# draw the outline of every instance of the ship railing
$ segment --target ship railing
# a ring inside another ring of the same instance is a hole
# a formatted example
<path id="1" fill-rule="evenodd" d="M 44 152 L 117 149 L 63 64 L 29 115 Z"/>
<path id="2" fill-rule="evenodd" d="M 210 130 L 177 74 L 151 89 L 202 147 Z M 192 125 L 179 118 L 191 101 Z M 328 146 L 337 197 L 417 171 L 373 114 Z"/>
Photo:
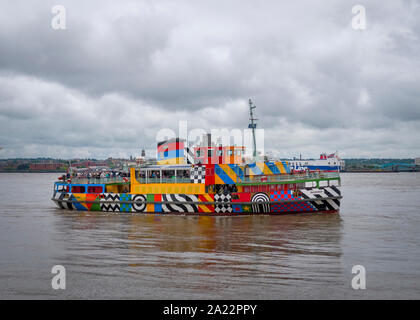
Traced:
<path id="1" fill-rule="evenodd" d="M 306 180 L 328 179 L 335 178 L 339 178 L 339 172 L 312 172 L 308 173 L 291 174 L 271 175 L 263 175 L 247 176 L 240 180 L 241 183 L 274 182 L 295 181 Z"/>
<path id="2" fill-rule="evenodd" d="M 136 180 L 140 183 L 191 183 L 191 181 L 190 177 L 181 177 L 163 178 L 156 177 L 150 178 L 151 177 L 146 178 L 144 177 L 140 177 Z"/>
<path id="3" fill-rule="evenodd" d="M 128 182 L 130 178 L 125 178 L 126 180 L 123 179 L 123 177 L 112 177 L 108 178 L 71 178 L 67 180 L 70 180 L 72 184 L 98 184 L 117 183 L 121 183 Z M 66 180 L 64 181 L 58 181 L 66 183 L 68 181 Z"/>

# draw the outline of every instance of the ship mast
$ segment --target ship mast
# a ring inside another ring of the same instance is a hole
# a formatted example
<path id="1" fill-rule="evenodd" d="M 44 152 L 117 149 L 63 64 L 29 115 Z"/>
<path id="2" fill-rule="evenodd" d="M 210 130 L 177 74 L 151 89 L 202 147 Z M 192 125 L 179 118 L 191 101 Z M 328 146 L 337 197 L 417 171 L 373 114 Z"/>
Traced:
<path id="1" fill-rule="evenodd" d="M 249 103 L 250 119 L 251 123 L 247 127 L 252 129 L 253 141 L 253 154 L 254 160 L 257 156 L 256 143 L 255 131 L 257 124 L 253 122 L 259 120 L 255 118 L 254 119 L 253 109 L 257 108 L 256 107 L 255 104 L 253 107 L 253 103 L 251 99 L 249 99 Z"/>

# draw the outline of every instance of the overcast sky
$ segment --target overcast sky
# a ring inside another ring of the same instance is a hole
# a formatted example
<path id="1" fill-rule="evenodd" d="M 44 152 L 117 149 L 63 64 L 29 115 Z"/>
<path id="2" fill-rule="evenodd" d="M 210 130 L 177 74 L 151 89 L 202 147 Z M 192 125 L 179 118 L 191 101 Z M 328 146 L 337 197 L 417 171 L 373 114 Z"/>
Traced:
<path id="1" fill-rule="evenodd" d="M 338 151 L 342 157 L 420 157 L 420 1 L 321 1 L 317 0 L 299 1 L 219 1 L 215 0 L 119 1 L 42 1 L 14 0 L 0 3 L 0 148 L 0 158 L 23 157 L 90 157 L 99 158 L 139 155 L 141 148 L 155 148 L 155 138 L 159 128 L 178 128 L 178 120 L 188 120 L 188 129 L 199 128 L 246 128 L 248 123 L 248 99 L 252 98 L 257 106 L 256 112 L 260 127 L 265 129 L 265 150 L 281 157 L 318 157 L 319 153 Z M 66 30 L 56 30 L 51 27 L 51 8 L 58 4 L 66 8 Z M 362 4 L 366 9 L 366 30 L 352 29 L 352 6 Z"/>

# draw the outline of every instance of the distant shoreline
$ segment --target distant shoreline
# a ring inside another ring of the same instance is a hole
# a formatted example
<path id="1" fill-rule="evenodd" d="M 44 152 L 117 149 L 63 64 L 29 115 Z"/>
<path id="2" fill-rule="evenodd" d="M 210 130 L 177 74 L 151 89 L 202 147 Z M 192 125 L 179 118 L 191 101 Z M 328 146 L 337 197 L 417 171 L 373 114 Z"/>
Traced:
<path id="1" fill-rule="evenodd" d="M 0 173 L 49 173 L 66 174 L 66 171 L 37 170 L 38 171 L 24 170 L 11 170 L 9 171 L 0 171 Z M 418 171 L 387 171 L 367 170 L 353 170 L 349 171 L 343 170 L 345 171 L 340 171 L 340 173 L 391 173 L 410 172 L 420 172 Z"/>
<path id="2" fill-rule="evenodd" d="M 62 174 L 66 174 L 66 171 L 61 171 L 43 170 L 32 171 L 30 170 L 8 170 L 6 171 L 0 171 L 0 173 L 53 173 Z"/>
<path id="3" fill-rule="evenodd" d="M 349 171 L 339 171 L 342 173 L 394 173 L 409 172 L 407 173 L 420 172 L 418 171 L 386 171 L 368 170 L 353 170 Z"/>

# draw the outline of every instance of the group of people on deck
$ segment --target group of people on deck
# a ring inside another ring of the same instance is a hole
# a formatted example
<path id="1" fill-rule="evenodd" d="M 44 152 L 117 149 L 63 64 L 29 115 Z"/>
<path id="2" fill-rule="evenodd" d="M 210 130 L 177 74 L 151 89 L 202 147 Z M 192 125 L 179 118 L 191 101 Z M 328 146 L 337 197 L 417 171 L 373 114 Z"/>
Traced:
<path id="1" fill-rule="evenodd" d="M 129 174 L 124 172 L 109 170 L 111 171 L 85 171 L 75 172 L 73 171 L 72 173 L 68 172 L 58 179 L 65 181 L 63 180 L 75 179 L 73 178 L 80 179 L 111 179 L 129 177 Z"/>
<path id="2" fill-rule="evenodd" d="M 175 171 L 173 170 L 164 170 L 160 171 L 156 170 L 153 170 L 148 172 L 148 178 L 151 179 L 160 179 L 161 177 L 161 172 L 162 174 L 162 178 L 165 179 L 174 179 L 175 177 Z M 178 170 L 176 176 L 178 178 L 189 178 L 190 174 L 188 170 L 182 170 L 184 171 Z M 145 179 L 147 174 L 143 171 L 140 175 L 141 178 Z"/>

